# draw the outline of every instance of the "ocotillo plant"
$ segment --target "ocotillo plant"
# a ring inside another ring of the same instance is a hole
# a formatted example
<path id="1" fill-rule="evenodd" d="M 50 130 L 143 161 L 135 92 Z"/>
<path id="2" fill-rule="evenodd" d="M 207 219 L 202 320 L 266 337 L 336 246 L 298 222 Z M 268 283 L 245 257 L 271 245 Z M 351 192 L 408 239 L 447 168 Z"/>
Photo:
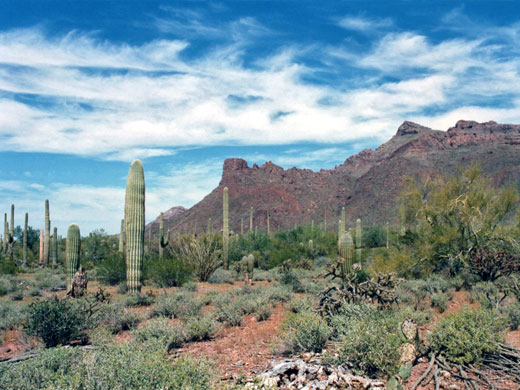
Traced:
<path id="1" fill-rule="evenodd" d="M 127 284 L 128 292 L 133 293 L 140 292 L 142 281 L 142 272 L 144 256 L 145 213 L 145 184 L 143 167 L 140 160 L 134 160 L 131 165 L 129 171 L 126 188 L 125 205 L 125 236 L 126 250 Z"/>
<path id="2" fill-rule="evenodd" d="M 119 243 L 118 252 L 123 253 L 124 249 L 124 219 L 121 220 L 121 225 L 119 239 Z"/>
<path id="3" fill-rule="evenodd" d="M 250 210 L 250 214 L 249 229 L 250 234 L 253 230 L 253 207 L 251 207 Z"/>
<path id="4" fill-rule="evenodd" d="M 362 233 L 361 220 L 358 218 L 356 221 L 356 228 L 355 233 L 356 243 L 355 241 L 356 247 L 356 260 L 358 263 L 361 262 L 362 258 Z"/>
<path id="5" fill-rule="evenodd" d="M 339 238 L 338 243 L 338 247 L 339 255 L 342 260 L 341 268 L 341 272 L 342 276 L 346 276 L 351 272 L 354 259 L 354 246 L 352 238 L 350 234 L 346 232 Z"/>
<path id="6" fill-rule="evenodd" d="M 72 280 L 75 273 L 79 269 L 80 261 L 80 251 L 81 245 L 80 230 L 78 224 L 73 224 L 68 227 L 66 242 L 66 269 L 67 289 L 71 290 Z"/>
<path id="7" fill-rule="evenodd" d="M 45 227 L 44 238 L 44 264 L 47 265 L 49 264 L 49 260 L 50 238 L 50 224 L 49 203 L 49 199 L 45 200 L 45 222 L 44 229 Z"/>
<path id="8" fill-rule="evenodd" d="M 223 231 L 222 229 L 223 235 L 223 265 L 226 270 L 229 266 L 229 258 L 228 260 L 229 252 L 229 209 L 228 188 L 224 186 L 223 193 Z"/>
<path id="9" fill-rule="evenodd" d="M 163 212 L 161 212 L 160 215 L 160 223 L 159 232 L 160 236 L 159 249 L 159 257 L 163 259 L 163 251 L 165 247 L 169 244 L 170 232 L 168 228 L 166 239 L 164 236 L 164 219 Z"/>
<path id="10" fill-rule="evenodd" d="M 52 249 L 51 247 L 52 253 L 52 257 L 51 255 L 52 261 L 52 265 L 55 266 L 58 264 L 58 240 L 57 227 L 54 227 L 53 239 L 52 244 Z"/>
<path id="11" fill-rule="evenodd" d="M 28 225 L 28 213 L 25 213 L 25 220 L 23 238 L 23 265 L 24 267 L 27 266 L 27 245 Z"/>

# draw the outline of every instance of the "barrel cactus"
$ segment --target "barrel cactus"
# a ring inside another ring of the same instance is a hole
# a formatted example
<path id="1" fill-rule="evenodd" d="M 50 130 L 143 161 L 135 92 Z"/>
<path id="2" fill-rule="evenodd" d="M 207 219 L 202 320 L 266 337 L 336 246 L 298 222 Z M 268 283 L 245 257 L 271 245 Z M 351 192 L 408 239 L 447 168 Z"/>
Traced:
<path id="1" fill-rule="evenodd" d="M 66 274 L 67 288 L 70 289 L 72 285 L 72 280 L 74 275 L 79 268 L 80 262 L 80 251 L 81 245 L 80 230 L 78 224 L 73 224 L 68 227 L 66 242 Z"/>
<path id="2" fill-rule="evenodd" d="M 144 172 L 142 164 L 140 160 L 136 160 L 131 163 L 127 180 L 125 200 L 125 237 L 126 251 L 125 255 L 126 261 L 127 285 L 128 291 L 130 293 L 140 292 L 142 283 L 142 274 L 144 255 L 145 214 L 145 187 Z"/>
<path id="3" fill-rule="evenodd" d="M 223 193 L 223 231 L 222 229 L 223 235 L 223 264 L 225 269 L 228 269 L 229 265 L 228 256 L 229 258 L 229 209 L 228 188 L 224 186 Z"/>
<path id="4" fill-rule="evenodd" d="M 347 232 L 342 234 L 338 241 L 338 248 L 341 264 L 341 272 L 342 276 L 346 276 L 351 272 L 354 259 L 354 245 L 353 240 L 350 234 Z"/>

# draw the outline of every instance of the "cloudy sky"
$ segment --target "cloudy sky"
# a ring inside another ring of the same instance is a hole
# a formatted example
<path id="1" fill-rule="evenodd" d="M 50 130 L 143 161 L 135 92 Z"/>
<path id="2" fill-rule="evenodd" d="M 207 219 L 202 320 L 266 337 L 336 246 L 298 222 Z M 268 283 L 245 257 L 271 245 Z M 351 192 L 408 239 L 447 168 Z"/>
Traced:
<path id="1" fill-rule="evenodd" d="M 159 212 L 176 205 L 192 206 L 218 184 L 225 157 L 243 157 L 251 164 L 270 160 L 286 168 L 331 168 L 366 147 L 374 148 L 390 138 L 405 119 L 444 131 L 459 119 L 520 123 L 520 19 L 515 1 L 468 1 L 460 6 L 450 1 L 401 1 L 222 1 L 102 1 L 0 0 L 0 204 L 4 213 L 16 204 L 16 224 L 22 224 L 24 211 L 30 213 L 30 226 L 43 227 L 44 199 L 50 199 L 52 223 L 63 233 L 71 222 L 79 223 L 83 234 L 100 227 L 111 233 L 117 232 L 123 214 L 125 185 L 130 161 L 139 158 L 144 162 L 147 191 L 147 221 L 153 220 Z"/>

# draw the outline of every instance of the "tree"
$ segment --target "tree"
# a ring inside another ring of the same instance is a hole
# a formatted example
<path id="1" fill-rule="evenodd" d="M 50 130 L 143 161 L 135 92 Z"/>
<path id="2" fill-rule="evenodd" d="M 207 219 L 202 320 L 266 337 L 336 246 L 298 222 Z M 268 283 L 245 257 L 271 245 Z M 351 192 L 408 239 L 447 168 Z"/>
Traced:
<path id="1" fill-rule="evenodd" d="M 417 185 L 412 179 L 401 197 L 401 221 L 404 227 L 416 234 L 416 254 L 422 262 L 428 262 L 437 270 L 449 264 L 467 264 L 472 255 L 479 249 L 491 250 L 506 249 L 514 252 L 518 251 L 518 227 L 507 223 L 511 218 L 519 198 L 516 188 L 510 187 L 495 188 L 491 183 L 490 178 L 485 176 L 479 166 L 474 166 L 460 172 L 457 176 L 448 179 L 436 178 Z"/>

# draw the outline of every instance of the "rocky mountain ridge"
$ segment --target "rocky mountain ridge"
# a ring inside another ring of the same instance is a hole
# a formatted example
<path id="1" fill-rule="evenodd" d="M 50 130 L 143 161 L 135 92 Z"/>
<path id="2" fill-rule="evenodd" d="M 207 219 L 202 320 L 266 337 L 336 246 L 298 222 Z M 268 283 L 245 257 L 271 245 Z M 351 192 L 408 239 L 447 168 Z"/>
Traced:
<path id="1" fill-rule="evenodd" d="M 316 171 L 293 168 L 286 170 L 270 162 L 250 167 L 245 160 L 234 158 L 224 160 L 222 179 L 218 186 L 202 200 L 191 208 L 165 217 L 165 226 L 180 231 L 200 231 L 206 229 L 210 218 L 214 229 L 220 229 L 222 221 L 222 191 L 225 186 L 229 187 L 230 229 L 240 231 L 242 218 L 245 232 L 249 227 L 250 206 L 254 208 L 254 227 L 265 231 L 269 211 L 271 229 L 292 227 L 296 224 L 326 223 L 329 230 L 336 229 L 341 208 L 346 207 L 348 225 L 352 226 L 355 219 L 361 218 L 365 224 L 397 223 L 398 219 L 397 200 L 407 177 L 420 178 L 437 175 L 454 175 L 459 168 L 478 162 L 487 174 L 491 175 L 497 185 L 512 183 L 518 186 L 520 182 L 520 125 L 500 124 L 491 121 L 483 123 L 461 120 L 446 131 L 436 130 L 405 120 L 391 139 L 374 150 L 366 149 L 355 155 L 347 158 L 344 163 L 332 169 Z M 153 234 L 159 227 L 155 220 L 151 225 Z"/>

